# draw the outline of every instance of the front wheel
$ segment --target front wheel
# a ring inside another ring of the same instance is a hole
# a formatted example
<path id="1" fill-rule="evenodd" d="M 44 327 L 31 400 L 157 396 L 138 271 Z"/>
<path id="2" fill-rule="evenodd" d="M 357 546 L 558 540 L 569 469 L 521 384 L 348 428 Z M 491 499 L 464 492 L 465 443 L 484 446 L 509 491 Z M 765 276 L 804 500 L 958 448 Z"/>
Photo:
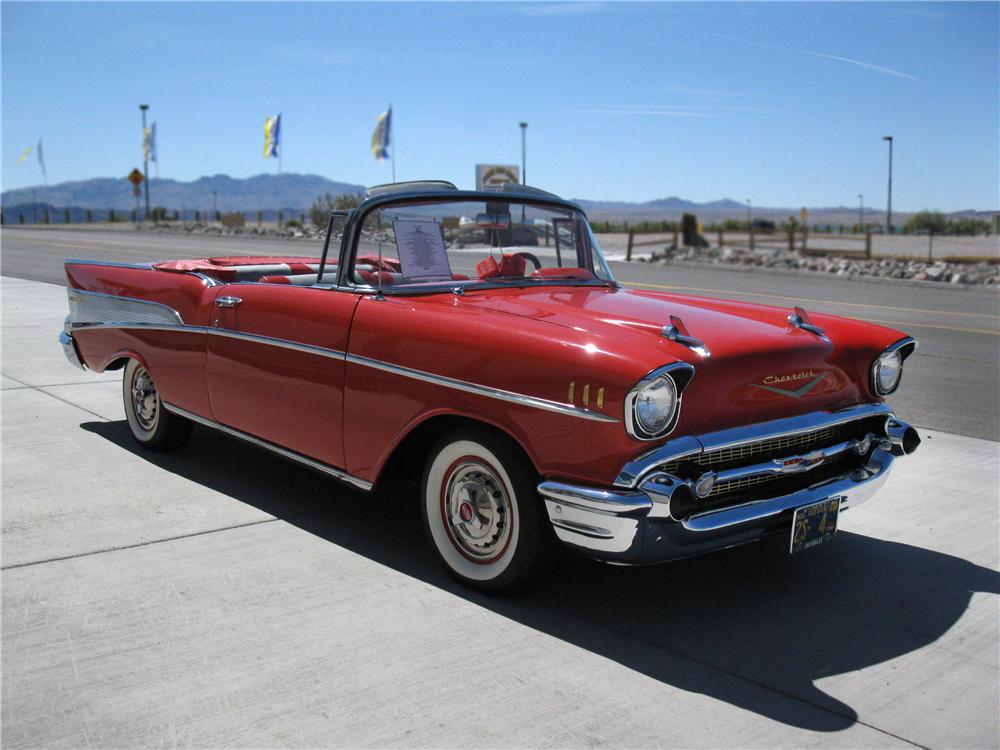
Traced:
<path id="1" fill-rule="evenodd" d="M 424 472 L 422 487 L 422 507 L 425 529 L 436 555 L 451 575 L 470 587 L 493 592 L 505 591 L 525 586 L 539 573 L 548 541 L 543 510 L 537 495 L 537 477 L 533 468 L 518 448 L 505 439 L 487 432 L 469 429 L 455 432 L 439 442 L 432 451 Z"/>
<path id="2" fill-rule="evenodd" d="M 125 368 L 123 380 L 123 403 L 129 428 L 134 439 L 144 447 L 155 450 L 166 450 L 178 447 L 189 439 L 192 426 L 191 422 L 164 409 L 154 382 L 145 365 L 135 359 L 130 359 Z"/>

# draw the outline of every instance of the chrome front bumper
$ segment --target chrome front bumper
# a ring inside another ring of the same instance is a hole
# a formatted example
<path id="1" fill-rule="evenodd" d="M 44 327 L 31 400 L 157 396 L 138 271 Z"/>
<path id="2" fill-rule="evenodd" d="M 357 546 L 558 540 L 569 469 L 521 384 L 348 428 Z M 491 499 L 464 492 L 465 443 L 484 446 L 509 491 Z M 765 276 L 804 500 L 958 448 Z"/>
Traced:
<path id="1" fill-rule="evenodd" d="M 756 441 L 786 433 L 789 425 L 814 429 L 842 420 L 845 413 L 853 418 L 886 417 L 885 433 L 875 438 L 875 446 L 864 466 L 792 493 L 701 512 L 673 519 L 669 504 L 683 493 L 685 501 L 693 497 L 693 484 L 656 469 L 672 456 L 665 445 L 648 456 L 641 468 L 634 462 L 627 467 L 635 482 L 629 488 L 603 489 L 549 481 L 542 482 L 538 488 L 558 539 L 591 556 L 624 563 L 642 564 L 684 557 L 755 540 L 773 533 L 789 530 L 794 509 L 828 499 L 841 499 L 841 509 L 853 508 L 870 498 L 884 483 L 895 458 L 914 451 L 920 442 L 915 429 L 895 419 L 886 405 L 867 405 L 842 412 L 824 413 L 745 428 L 743 442 Z M 741 443 L 736 430 L 693 438 L 682 438 L 676 449 L 690 456 L 693 442 L 698 444 L 698 452 L 718 449 L 723 434 L 727 446 Z"/>

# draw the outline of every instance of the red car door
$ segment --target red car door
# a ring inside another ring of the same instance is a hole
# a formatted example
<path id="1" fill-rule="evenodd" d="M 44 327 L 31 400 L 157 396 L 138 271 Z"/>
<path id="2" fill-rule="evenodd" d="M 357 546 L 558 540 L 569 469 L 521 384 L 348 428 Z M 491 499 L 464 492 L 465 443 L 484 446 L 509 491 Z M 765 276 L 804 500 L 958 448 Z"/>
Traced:
<path id="1" fill-rule="evenodd" d="M 218 422 L 335 467 L 343 467 L 343 396 L 346 353 L 351 322 L 359 295 L 326 288 L 258 283 L 241 283 L 219 286 L 211 314 L 207 369 L 209 398 L 214 417 Z"/>

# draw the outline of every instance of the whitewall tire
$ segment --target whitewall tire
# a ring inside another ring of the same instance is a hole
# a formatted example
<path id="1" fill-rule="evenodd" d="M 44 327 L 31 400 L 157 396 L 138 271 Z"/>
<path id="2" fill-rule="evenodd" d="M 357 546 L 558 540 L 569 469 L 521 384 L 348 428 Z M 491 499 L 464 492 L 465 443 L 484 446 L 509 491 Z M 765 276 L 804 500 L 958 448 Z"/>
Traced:
<path id="1" fill-rule="evenodd" d="M 547 538 L 542 516 L 544 512 L 536 490 L 538 480 L 533 468 L 519 449 L 504 438 L 485 431 L 469 429 L 454 432 L 438 443 L 432 451 L 425 468 L 422 485 L 422 510 L 426 533 L 437 556 L 449 573 L 467 585 L 487 591 L 504 591 L 523 586 L 539 571 Z"/>
<path id="2" fill-rule="evenodd" d="M 151 375 L 144 364 L 135 359 L 129 359 L 124 371 L 123 384 L 123 404 L 129 429 L 134 439 L 142 446 L 156 450 L 165 450 L 177 447 L 187 441 L 190 435 L 192 425 L 189 421 L 165 410 Z"/>

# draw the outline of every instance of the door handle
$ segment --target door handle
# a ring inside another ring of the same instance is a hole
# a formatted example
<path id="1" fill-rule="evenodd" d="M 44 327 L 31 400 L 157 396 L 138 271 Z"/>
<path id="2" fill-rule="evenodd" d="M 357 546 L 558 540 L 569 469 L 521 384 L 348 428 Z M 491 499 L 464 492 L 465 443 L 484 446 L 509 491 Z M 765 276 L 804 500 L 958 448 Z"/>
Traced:
<path id="1" fill-rule="evenodd" d="M 233 296 L 223 296 L 215 299 L 214 304 L 221 308 L 234 308 L 241 304 L 241 298 Z"/>

